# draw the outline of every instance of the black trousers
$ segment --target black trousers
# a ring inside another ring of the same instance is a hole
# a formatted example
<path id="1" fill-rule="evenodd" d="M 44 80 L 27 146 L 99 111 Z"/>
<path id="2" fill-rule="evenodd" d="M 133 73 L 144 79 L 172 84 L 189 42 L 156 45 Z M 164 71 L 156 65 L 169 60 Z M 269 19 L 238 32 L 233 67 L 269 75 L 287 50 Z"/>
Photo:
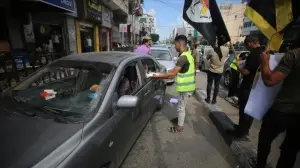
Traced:
<path id="1" fill-rule="evenodd" d="M 214 81 L 214 87 L 213 100 L 216 100 L 216 98 L 219 92 L 219 88 L 220 80 L 222 76 L 222 74 L 216 73 L 215 73 L 208 71 L 207 74 L 207 99 L 210 99 L 211 93 L 213 83 Z"/>
<path id="2" fill-rule="evenodd" d="M 253 118 L 250 116 L 246 114 L 245 114 L 244 110 L 246 106 L 250 93 L 250 90 L 245 90 L 241 89 L 239 95 L 239 124 L 237 128 L 237 131 L 240 136 L 246 136 L 249 132 L 250 129 L 253 122 Z"/>
<path id="3" fill-rule="evenodd" d="M 282 132 L 286 131 L 286 135 L 284 140 L 281 146 L 281 151 L 279 160 L 278 160 L 276 168 L 293 168 L 298 152 L 300 148 L 300 136 L 299 132 L 300 128 L 300 115 L 291 115 L 283 113 L 275 112 L 277 111 L 271 109 L 264 117 L 263 121 L 259 135 L 258 149 L 257 154 L 257 168 L 265 168 L 268 156 L 269 155 L 272 141 Z"/>
<path id="4" fill-rule="evenodd" d="M 237 96 L 238 94 L 238 89 L 239 79 L 239 75 L 240 73 L 238 71 L 231 68 L 231 80 L 229 88 L 228 97 Z"/>

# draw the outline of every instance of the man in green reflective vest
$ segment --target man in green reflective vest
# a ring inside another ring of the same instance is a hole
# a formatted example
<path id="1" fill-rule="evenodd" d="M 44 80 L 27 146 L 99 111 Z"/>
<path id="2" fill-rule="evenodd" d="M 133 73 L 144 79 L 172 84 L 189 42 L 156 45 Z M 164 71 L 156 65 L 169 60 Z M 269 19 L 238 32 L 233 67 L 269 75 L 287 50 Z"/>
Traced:
<path id="1" fill-rule="evenodd" d="M 188 51 L 187 44 L 187 37 L 183 35 L 180 35 L 175 38 L 175 46 L 176 50 L 180 53 L 180 57 L 177 61 L 176 65 L 172 70 L 167 73 L 159 73 L 153 74 L 152 78 L 158 78 L 163 79 L 172 78 L 176 77 L 176 89 L 179 94 L 178 105 L 177 109 L 178 113 L 178 118 L 177 125 L 169 128 L 169 131 L 174 133 L 183 131 L 183 128 L 185 116 L 185 110 L 188 100 L 192 95 L 195 90 L 196 86 L 195 79 L 195 68 L 194 59 L 190 52 Z"/>
<path id="2" fill-rule="evenodd" d="M 239 80 L 239 76 L 240 74 L 238 70 L 237 63 L 237 59 L 235 58 L 230 65 L 231 76 L 229 88 L 228 95 L 225 99 L 229 102 L 234 104 L 235 102 L 234 97 L 238 96 L 237 95 Z"/>

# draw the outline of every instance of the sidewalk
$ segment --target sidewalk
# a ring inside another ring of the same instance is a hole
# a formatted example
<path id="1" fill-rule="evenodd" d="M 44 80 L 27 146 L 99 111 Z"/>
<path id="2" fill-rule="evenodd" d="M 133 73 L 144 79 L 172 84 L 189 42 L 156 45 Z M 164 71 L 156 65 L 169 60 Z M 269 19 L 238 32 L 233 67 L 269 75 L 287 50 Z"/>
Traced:
<path id="1" fill-rule="evenodd" d="M 249 134 L 249 141 L 234 141 L 231 137 L 226 134 L 225 130 L 229 129 L 233 129 L 233 123 L 237 124 L 239 118 L 238 109 L 234 107 L 224 99 L 227 94 L 227 90 L 221 87 L 220 90 L 219 96 L 217 99 L 218 104 L 214 105 L 208 104 L 203 100 L 206 98 L 206 90 L 205 92 L 206 84 L 206 73 L 200 72 L 197 77 L 197 86 L 200 86 L 196 92 L 196 97 L 205 107 L 209 112 L 210 117 L 227 143 L 230 147 L 234 155 L 239 163 L 240 167 L 250 168 L 254 168 L 256 157 L 257 144 L 258 140 L 258 136 L 261 124 L 261 121 L 254 121 Z M 272 145 L 271 152 L 269 156 L 268 161 L 270 163 L 270 167 L 276 167 L 276 164 L 279 157 L 280 152 L 279 147 L 280 146 L 284 136 L 284 134 L 282 134 L 276 138 Z M 296 163 L 294 167 L 300 167 L 300 163 Z M 300 162 L 300 159 L 297 160 Z"/>
<path id="2" fill-rule="evenodd" d="M 221 136 L 220 136 L 218 131 L 212 123 L 203 105 L 200 103 L 193 97 L 189 100 L 187 107 L 187 112 L 185 121 L 184 130 L 182 133 L 172 133 L 168 132 L 168 128 L 172 126 L 170 120 L 177 116 L 176 105 L 169 103 L 169 99 L 176 96 L 175 86 L 169 86 L 164 108 L 160 111 L 155 113 L 147 125 L 121 167 L 124 168 L 236 168 L 235 160 L 232 156 L 230 149 L 226 144 Z"/>

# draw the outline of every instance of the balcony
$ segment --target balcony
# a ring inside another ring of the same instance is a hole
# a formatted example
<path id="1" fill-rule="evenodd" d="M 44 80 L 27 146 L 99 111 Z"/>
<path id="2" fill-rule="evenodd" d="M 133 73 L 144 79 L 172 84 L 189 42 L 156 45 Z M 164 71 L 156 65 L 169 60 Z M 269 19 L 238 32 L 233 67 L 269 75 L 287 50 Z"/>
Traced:
<path id="1" fill-rule="evenodd" d="M 118 14 L 122 16 L 127 16 L 129 12 L 128 8 L 129 4 L 128 6 L 128 0 L 103 0 L 103 4 L 110 8 L 113 12 Z"/>

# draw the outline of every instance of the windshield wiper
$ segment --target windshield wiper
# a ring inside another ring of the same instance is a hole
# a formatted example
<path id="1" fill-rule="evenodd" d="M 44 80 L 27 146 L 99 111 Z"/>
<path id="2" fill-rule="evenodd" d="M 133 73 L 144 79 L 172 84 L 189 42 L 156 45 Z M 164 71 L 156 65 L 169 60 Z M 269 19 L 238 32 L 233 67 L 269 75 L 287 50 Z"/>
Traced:
<path id="1" fill-rule="evenodd" d="M 56 115 L 55 116 L 54 120 L 58 122 L 67 124 L 68 123 L 81 123 L 82 121 L 81 114 L 76 113 L 65 110 L 54 108 L 46 106 L 43 109 L 49 113 L 54 114 L 52 115 Z"/>
<path id="2" fill-rule="evenodd" d="M 13 97 L 14 102 L 21 103 L 25 103 L 30 102 L 28 100 L 22 97 L 14 96 L 16 97 Z"/>
<path id="3" fill-rule="evenodd" d="M 71 112 L 68 110 L 56 108 L 51 107 L 47 106 L 44 106 L 43 110 L 44 110 L 53 114 L 59 115 L 64 117 L 75 116 L 82 116 L 81 114 L 73 112 Z"/>

